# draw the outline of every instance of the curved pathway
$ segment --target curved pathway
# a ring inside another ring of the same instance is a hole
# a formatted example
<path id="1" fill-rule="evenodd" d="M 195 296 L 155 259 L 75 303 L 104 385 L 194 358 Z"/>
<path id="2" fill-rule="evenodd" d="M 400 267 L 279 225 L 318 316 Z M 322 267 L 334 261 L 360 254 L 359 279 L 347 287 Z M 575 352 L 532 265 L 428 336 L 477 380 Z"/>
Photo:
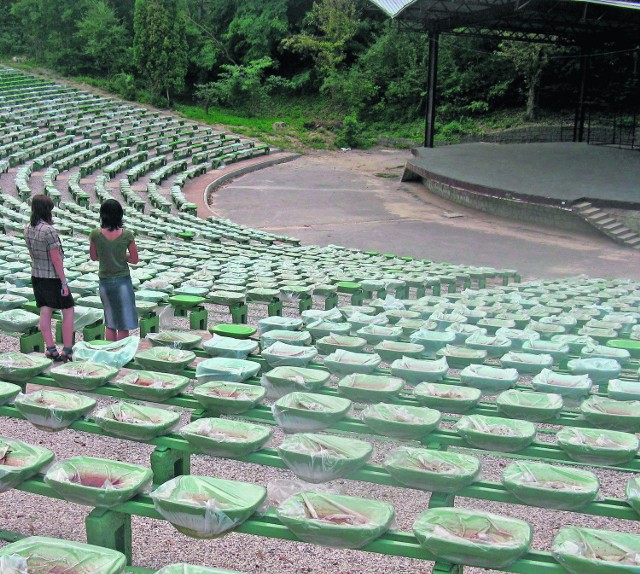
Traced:
<path id="1" fill-rule="evenodd" d="M 640 252 L 619 246 L 604 236 L 539 227 L 501 218 L 459 206 L 428 193 L 420 183 L 400 182 L 400 176 L 410 153 L 405 150 L 377 150 L 310 154 L 291 162 L 257 171 L 232 180 L 214 193 L 211 201 L 214 214 L 248 226 L 297 237 L 305 244 L 334 244 L 449 262 L 517 269 L 528 278 L 564 277 L 583 273 L 592 276 L 640 279 Z"/>

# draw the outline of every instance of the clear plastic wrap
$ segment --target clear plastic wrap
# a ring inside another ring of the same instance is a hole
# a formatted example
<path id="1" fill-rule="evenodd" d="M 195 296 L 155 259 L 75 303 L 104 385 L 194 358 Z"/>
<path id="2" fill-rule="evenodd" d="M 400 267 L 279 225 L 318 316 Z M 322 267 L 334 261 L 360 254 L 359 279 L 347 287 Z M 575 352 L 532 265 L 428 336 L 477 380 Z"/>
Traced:
<path id="1" fill-rule="evenodd" d="M 271 438 L 272 430 L 268 427 L 247 422 L 216 418 L 202 418 L 188 424 L 180 429 L 180 434 L 191 444 L 200 451 L 213 456 L 233 458 L 243 457 L 264 447 Z"/>
<path id="2" fill-rule="evenodd" d="M 0 381 L 0 406 L 7 404 L 12 402 L 17 395 L 21 392 L 21 387 L 12 383 Z"/>
<path id="3" fill-rule="evenodd" d="M 374 345 L 384 341 L 398 341 L 402 335 L 402 328 L 394 326 L 366 325 L 356 330 L 356 335 L 364 339 L 369 344 Z"/>
<path id="4" fill-rule="evenodd" d="M 356 311 L 345 319 L 351 324 L 353 332 L 357 332 L 367 325 L 385 327 L 389 324 L 389 320 L 384 314 L 371 315 Z M 364 334 L 362 334 L 363 338 Z"/>
<path id="5" fill-rule="evenodd" d="M 479 389 L 455 385 L 440 384 L 434 383 L 421 383 L 414 388 L 414 395 L 419 403 L 425 406 L 449 413 L 463 413 L 477 405 L 481 397 L 481 392 Z"/>
<path id="6" fill-rule="evenodd" d="M 487 330 L 481 327 L 467 323 L 454 323 L 445 329 L 445 332 L 450 332 L 455 334 L 456 338 L 454 345 L 463 345 L 468 337 L 474 333 L 480 332 L 478 333 L 486 334 Z"/>
<path id="7" fill-rule="evenodd" d="M 183 376 L 174 374 L 140 370 L 141 371 L 134 371 L 123 377 L 115 381 L 115 384 L 124 391 L 127 395 L 139 400 L 155 402 L 163 402 L 183 391 L 189 385 L 189 379 Z"/>
<path id="8" fill-rule="evenodd" d="M 500 358 L 501 366 L 508 368 L 515 368 L 521 374 L 537 374 L 546 369 L 550 369 L 555 361 L 550 354 L 539 354 L 520 352 L 508 352 Z"/>
<path id="9" fill-rule="evenodd" d="M 273 329 L 260 336 L 260 345 L 265 349 L 278 342 L 285 343 L 289 345 L 302 347 L 311 345 L 312 341 L 312 335 L 307 331 L 295 331 L 283 329 Z M 244 357 L 236 357 L 240 359 Z"/>
<path id="10" fill-rule="evenodd" d="M 0 311 L 5 311 L 21 307 L 29 301 L 26 297 L 23 297 L 18 295 L 6 293 L 2 293 L 0 296 Z"/>
<path id="11" fill-rule="evenodd" d="M 302 328 L 303 322 L 299 319 L 288 317 L 276 317 L 266 317 L 258 321 L 258 332 L 261 336 L 276 329 L 290 331 L 298 331 Z"/>
<path id="12" fill-rule="evenodd" d="M 591 472 L 584 470 L 526 461 L 516 461 L 506 467 L 503 473 L 502 480 L 503 486 L 519 500 L 531 506 L 563 510 L 577 510 L 597 499 L 600 485 L 597 476 Z"/>
<path id="13" fill-rule="evenodd" d="M 631 477 L 627 482 L 626 487 L 626 498 L 627 502 L 639 516 L 640 514 L 640 477 Z"/>
<path id="14" fill-rule="evenodd" d="M 0 379 L 13 383 L 25 383 L 41 373 L 52 364 L 51 360 L 39 355 L 28 355 L 17 352 L 0 353 Z"/>
<path id="15" fill-rule="evenodd" d="M 223 358 L 216 357 L 198 362 L 196 366 L 196 375 L 197 385 L 212 381 L 243 382 L 257 375 L 260 371 L 260 367 L 259 363 L 247 360 Z"/>
<path id="16" fill-rule="evenodd" d="M 371 542 L 386 532 L 390 527 L 395 517 L 395 510 L 389 503 L 373 500 L 313 491 L 307 491 L 289 497 L 276 510 L 281 522 L 299 538 L 310 543 L 342 548 L 359 548 Z"/>
<path id="17" fill-rule="evenodd" d="M 370 443 L 360 440 L 337 436 L 303 433 L 299 433 L 285 438 L 278 448 L 278 453 L 287 466 L 298 478 L 311 483 L 319 483 L 339 479 L 359 469 L 370 459 L 373 448 Z"/>
<path id="18" fill-rule="evenodd" d="M 564 428 L 557 433 L 556 437 L 558 444 L 567 454 L 573 460 L 590 464 L 605 465 L 614 465 L 623 464 L 634 458 L 638 450 L 639 444 L 638 438 L 633 434 L 607 430 L 579 428 Z"/>
<path id="19" fill-rule="evenodd" d="M 349 335 L 352 329 L 351 323 L 345 322 L 339 322 L 328 321 L 320 321 L 309 323 L 306 328 L 311 337 L 315 340 L 331 334 L 342 335 Z"/>
<path id="20" fill-rule="evenodd" d="M 428 383 L 442 380 L 447 373 L 449 368 L 447 359 L 443 357 L 437 360 L 419 359 L 414 359 L 407 357 L 395 360 L 391 365 L 391 369 L 392 375 L 403 379 L 407 384 L 414 385 L 426 382 Z"/>
<path id="21" fill-rule="evenodd" d="M 290 366 L 305 367 L 317 356 L 318 352 L 316 348 L 311 346 L 303 346 L 291 345 L 280 342 L 276 342 L 263 350 L 261 354 L 271 367 L 286 366 Z"/>
<path id="22" fill-rule="evenodd" d="M 478 389 L 485 393 L 494 394 L 512 388 L 517 384 L 518 378 L 518 373 L 516 369 L 504 369 L 495 367 L 480 365 L 469 365 L 460 372 L 460 382 L 465 385 Z"/>
<path id="23" fill-rule="evenodd" d="M 617 348 L 591 343 L 584 346 L 581 351 L 581 357 L 584 358 L 612 359 L 618 362 L 620 365 L 625 366 L 630 362 L 631 358 L 630 352 L 628 350 L 621 348 Z"/>
<path id="24" fill-rule="evenodd" d="M 531 444 L 536 437 L 536 426 L 527 421 L 507 419 L 496 417 L 489 417 L 481 415 L 472 415 L 461 418 L 455 426 L 456 431 L 473 447 L 500 452 L 518 452 Z"/>
<path id="25" fill-rule="evenodd" d="M 149 468 L 113 460 L 78 456 L 58 462 L 51 466 L 44 478 L 45 482 L 56 492 L 65 499 L 80 504 L 102 508 L 111 508 L 128 500 L 140 492 L 152 482 L 153 474 Z"/>
<path id="26" fill-rule="evenodd" d="M 544 422 L 551 421 L 558 417 L 563 407 L 563 400 L 561 395 L 552 393 L 545 393 L 522 391 L 513 389 L 502 392 L 496 399 L 496 403 L 498 411 L 512 418 L 526 420 L 533 422 Z"/>
<path id="27" fill-rule="evenodd" d="M 279 426 L 287 433 L 320 431 L 345 417 L 351 408 L 352 402 L 348 399 L 311 393 L 294 392 L 286 395 L 276 401 L 272 408 L 274 418 Z"/>
<path id="28" fill-rule="evenodd" d="M 482 349 L 473 349 L 462 346 L 447 345 L 438 351 L 437 351 L 436 355 L 446 359 L 449 365 L 453 368 L 457 368 L 461 369 L 471 364 L 481 364 L 488 356 L 487 351 Z"/>
<path id="29" fill-rule="evenodd" d="M 170 347 L 174 349 L 184 349 L 189 350 L 198 346 L 202 340 L 202 336 L 189 332 L 173 330 L 165 330 L 158 333 L 150 333 L 145 337 L 150 341 L 153 346 L 157 346 Z"/>
<path id="30" fill-rule="evenodd" d="M 125 402 L 119 402 L 101 408 L 94 412 L 93 417 L 95 423 L 104 431 L 119 437 L 140 441 L 148 441 L 160 435 L 170 432 L 178 423 L 180 419 L 179 413 L 164 409 L 133 404 Z"/>
<path id="31" fill-rule="evenodd" d="M 481 470 L 481 465 L 478 459 L 470 455 L 419 448 L 407 447 L 402 446 L 389 452 L 385 460 L 384 465 L 388 472 L 401 483 L 412 488 L 441 493 L 454 493 L 469 485 L 477 479 Z"/>
<path id="32" fill-rule="evenodd" d="M 253 514 L 266 498 L 266 488 L 256 484 L 206 477 L 186 475 L 177 477 L 161 485 L 151 494 L 155 509 L 181 533 L 196 538 L 214 538 L 222 535 L 231 530 L 246 520 Z"/>
<path id="33" fill-rule="evenodd" d="M 452 563 L 491 569 L 505 569 L 529 549 L 532 533 L 530 525 L 521 520 L 480 511 L 457 508 L 437 508 L 428 510 L 419 516 L 413 526 L 413 531 L 420 544 L 441 560 Z"/>
<path id="34" fill-rule="evenodd" d="M 505 337 L 511 340 L 512 344 L 511 350 L 516 351 L 521 349 L 523 344 L 527 341 L 540 340 L 540 334 L 534 331 L 525 329 L 501 328 L 496 331 L 496 335 Z"/>
<path id="35" fill-rule="evenodd" d="M 83 391 L 89 391 L 97 388 L 105 384 L 112 379 L 118 374 L 118 369 L 114 367 L 100 363 L 85 361 L 75 361 L 56 366 L 50 369 L 49 374 L 57 383 L 66 388 Z"/>
<path id="36" fill-rule="evenodd" d="M 512 341 L 506 337 L 495 335 L 484 335 L 480 333 L 474 333 L 466 339 L 465 345 L 471 349 L 483 350 L 487 352 L 487 356 L 493 358 L 501 356 L 506 352 L 512 348 Z"/>
<path id="37" fill-rule="evenodd" d="M 334 308 L 329 310 L 320 310 L 314 309 L 310 310 L 306 310 L 301 313 L 302 323 L 307 324 L 319 321 L 323 321 L 342 322 L 344 319 L 343 314 L 338 309 Z M 265 332 L 264 330 L 260 330 L 261 334 Z M 301 323 L 298 328 L 302 327 Z M 260 320 L 259 325 L 262 324 Z"/>
<path id="38" fill-rule="evenodd" d="M 104 319 L 104 313 L 102 309 L 98 308 L 79 305 L 74 306 L 74 330 L 79 331 L 86 327 Z"/>
<path id="39" fill-rule="evenodd" d="M 424 355 L 424 347 L 421 345 L 413 343 L 394 341 L 383 341 L 374 346 L 374 352 L 378 354 L 384 362 L 390 363 L 395 360 L 405 357 L 418 359 Z"/>
<path id="40" fill-rule="evenodd" d="M 283 366 L 272 369 L 262 375 L 261 384 L 267 391 L 267 398 L 272 399 L 277 399 L 289 393 L 299 391 L 303 392 L 308 391 L 316 391 L 323 387 L 330 379 L 330 374 L 323 370 L 300 367 Z"/>
<path id="41" fill-rule="evenodd" d="M 560 529 L 553 542 L 551 550 L 555 559 L 571 574 L 634 574 L 640 571 L 640 536 L 626 533 L 592 529 L 570 526 L 565 526 Z"/>
<path id="42" fill-rule="evenodd" d="M 16 332 L 20 333 L 25 332 L 38 325 L 39 321 L 39 315 L 32 313 L 20 308 L 13 309 L 4 311 L 0 311 L 0 331 L 11 332 Z"/>
<path id="43" fill-rule="evenodd" d="M 424 329 L 424 328 L 414 332 L 410 336 L 410 342 L 423 345 L 425 356 L 433 358 L 439 350 L 443 348 L 447 345 L 453 345 L 456 341 L 456 334 L 449 331 L 435 331 Z"/>
<path id="44" fill-rule="evenodd" d="M 145 369 L 171 373 L 176 373 L 182 371 L 191 363 L 195 360 L 196 356 L 194 352 L 188 350 L 178 349 L 167 347 L 152 347 L 152 348 L 137 352 L 135 355 L 135 361 Z"/>
<path id="45" fill-rule="evenodd" d="M 51 432 L 63 430 L 92 411 L 96 405 L 96 401 L 84 395 L 53 390 L 42 389 L 25 394 L 19 394 L 15 400 L 15 407 L 23 416 L 37 428 Z"/>
<path id="46" fill-rule="evenodd" d="M 42 447 L 31 445 L 15 439 L 0 437 L 0 493 L 14 488 L 24 481 L 39 473 L 42 469 L 52 461 L 54 457 L 54 453 Z"/>
<path id="47" fill-rule="evenodd" d="M 374 372 L 381 362 L 380 356 L 374 353 L 356 353 L 339 349 L 324 358 L 324 364 L 332 374 L 345 375 L 356 373 L 366 374 L 370 374 Z"/>
<path id="48" fill-rule="evenodd" d="M 86 361 L 108 365 L 118 369 L 124 366 L 133 359 L 137 351 L 140 340 L 138 336 L 129 336 L 119 341 L 94 343 L 82 341 L 76 343 L 73 348 L 75 360 L 82 361 Z"/>
<path id="49" fill-rule="evenodd" d="M 640 401 L 621 401 L 595 395 L 590 397 L 581 404 L 580 410 L 587 421 L 591 423 L 596 427 L 633 433 L 640 432 Z"/>
<path id="50" fill-rule="evenodd" d="M 633 381 L 613 379 L 608 382 L 608 387 L 607 392 L 609 397 L 616 400 L 626 401 L 629 400 L 640 400 L 640 383 Z"/>
<path id="51" fill-rule="evenodd" d="M 355 336 L 341 335 L 335 333 L 331 333 L 316 340 L 315 345 L 321 355 L 328 355 L 339 349 L 354 352 L 361 352 L 363 348 L 367 345 L 367 341 L 364 338 Z"/>
<path id="52" fill-rule="evenodd" d="M 538 340 L 530 340 L 524 342 L 521 348 L 523 352 L 537 354 L 547 354 L 553 357 L 554 361 L 560 361 L 564 359 L 569 355 L 570 349 L 568 345 L 562 343 L 540 339 Z"/>
<path id="53" fill-rule="evenodd" d="M 56 573 L 60 572 L 66 574 L 123 574 L 126 563 L 126 556 L 120 552 L 97 546 L 57 539 L 41 537 L 29 537 L 10 544 L 0 550 L 0 571 L 4 574 Z"/>
<path id="54" fill-rule="evenodd" d="M 412 440 L 420 440 L 437 428 L 441 418 L 441 412 L 430 408 L 406 406 L 379 403 L 367 407 L 361 412 L 362 421 L 370 428 L 379 434 L 399 439 Z"/>
<path id="55" fill-rule="evenodd" d="M 538 392 L 558 394 L 567 399 L 575 401 L 580 400 L 588 396 L 592 387 L 592 382 L 588 375 L 570 375 L 557 373 L 550 369 L 543 369 L 540 373 L 533 377 L 531 384 L 533 389 Z"/>
<path id="56" fill-rule="evenodd" d="M 621 371 L 621 366 L 615 359 L 589 358 L 583 358 L 581 359 L 573 359 L 567 362 L 567 366 L 570 372 L 575 375 L 588 375 L 594 385 L 605 384 L 610 380 L 618 377 Z"/>
<path id="57" fill-rule="evenodd" d="M 193 396 L 208 412 L 218 414 L 235 415 L 240 414 L 256 406 L 263 399 L 266 394 L 266 389 L 260 386 L 241 383 L 219 382 L 214 381 L 197 386 L 193 391 Z"/>
<path id="58" fill-rule="evenodd" d="M 384 375 L 351 374 L 344 377 L 338 382 L 338 393 L 342 396 L 356 402 L 374 403 L 393 399 L 398 396 L 404 385 L 403 379 Z"/>
<path id="59" fill-rule="evenodd" d="M 248 339 L 239 339 L 231 337 L 226 337 L 215 334 L 201 345 L 203 350 L 213 357 L 231 358 L 238 359 L 247 359 L 248 355 L 252 353 L 258 349 L 258 342 Z"/>

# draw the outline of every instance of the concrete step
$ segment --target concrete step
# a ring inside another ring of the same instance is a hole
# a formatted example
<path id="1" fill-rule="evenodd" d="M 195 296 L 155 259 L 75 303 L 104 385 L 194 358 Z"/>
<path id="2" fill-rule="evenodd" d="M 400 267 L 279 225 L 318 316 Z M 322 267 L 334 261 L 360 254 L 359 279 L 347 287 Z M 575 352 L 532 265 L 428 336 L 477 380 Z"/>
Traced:
<path id="1" fill-rule="evenodd" d="M 602 229 L 607 229 L 615 226 L 622 225 L 621 223 L 614 218 L 608 216 L 607 218 L 595 221 L 589 218 L 589 220 L 593 225 Z"/>
<path id="2" fill-rule="evenodd" d="M 640 238 L 635 232 L 631 231 L 627 231 L 616 235 L 617 238 L 626 242 L 635 238 Z"/>
<path id="3" fill-rule="evenodd" d="M 600 223 L 595 226 L 598 228 L 609 231 L 616 229 L 618 230 L 623 229 L 627 230 L 628 228 L 618 220 L 614 219 L 605 223 Z"/>
<path id="4" fill-rule="evenodd" d="M 580 210 L 585 209 L 591 206 L 592 205 L 590 202 L 584 201 L 586 202 L 581 202 L 573 205 L 572 207 L 577 210 Z"/>
<path id="5" fill-rule="evenodd" d="M 631 239 L 627 240 L 624 242 L 626 245 L 635 247 L 640 246 L 640 237 L 638 237 Z"/>
<path id="6" fill-rule="evenodd" d="M 600 208 L 594 207 L 591 207 L 579 210 L 579 212 L 582 216 L 587 217 L 592 217 L 599 214 L 604 213 Z"/>

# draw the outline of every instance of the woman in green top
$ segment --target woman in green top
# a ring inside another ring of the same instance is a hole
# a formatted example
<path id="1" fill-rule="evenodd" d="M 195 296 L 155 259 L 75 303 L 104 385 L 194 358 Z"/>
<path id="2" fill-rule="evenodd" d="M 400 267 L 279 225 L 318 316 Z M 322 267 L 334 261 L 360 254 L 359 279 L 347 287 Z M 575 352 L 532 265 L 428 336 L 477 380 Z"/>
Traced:
<path id="1" fill-rule="evenodd" d="M 93 261 L 99 261 L 99 291 L 105 314 L 106 340 L 116 341 L 128 336 L 130 330 L 137 328 L 138 324 L 133 287 L 130 275 L 129 264 L 137 264 L 139 259 L 133 232 L 122 228 L 123 210 L 119 202 L 111 198 L 102 204 L 100 210 L 100 218 L 101 228 L 92 230 L 90 234 L 90 256 Z"/>

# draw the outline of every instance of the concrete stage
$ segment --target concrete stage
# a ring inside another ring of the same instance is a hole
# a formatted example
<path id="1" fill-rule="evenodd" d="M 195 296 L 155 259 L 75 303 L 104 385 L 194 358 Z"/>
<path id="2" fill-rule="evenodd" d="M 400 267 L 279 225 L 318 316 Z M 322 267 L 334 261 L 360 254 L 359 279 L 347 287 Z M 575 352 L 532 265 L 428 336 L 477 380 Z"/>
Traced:
<path id="1" fill-rule="evenodd" d="M 586 197 L 599 205 L 613 207 L 640 208 L 640 152 L 581 143 L 535 143 L 513 144 L 473 143 L 432 148 L 417 148 L 412 159 L 407 164 L 404 179 L 411 179 L 413 174 L 427 181 L 431 180 L 470 192 L 510 198 L 520 198 L 527 202 L 551 205 L 568 205 Z"/>

